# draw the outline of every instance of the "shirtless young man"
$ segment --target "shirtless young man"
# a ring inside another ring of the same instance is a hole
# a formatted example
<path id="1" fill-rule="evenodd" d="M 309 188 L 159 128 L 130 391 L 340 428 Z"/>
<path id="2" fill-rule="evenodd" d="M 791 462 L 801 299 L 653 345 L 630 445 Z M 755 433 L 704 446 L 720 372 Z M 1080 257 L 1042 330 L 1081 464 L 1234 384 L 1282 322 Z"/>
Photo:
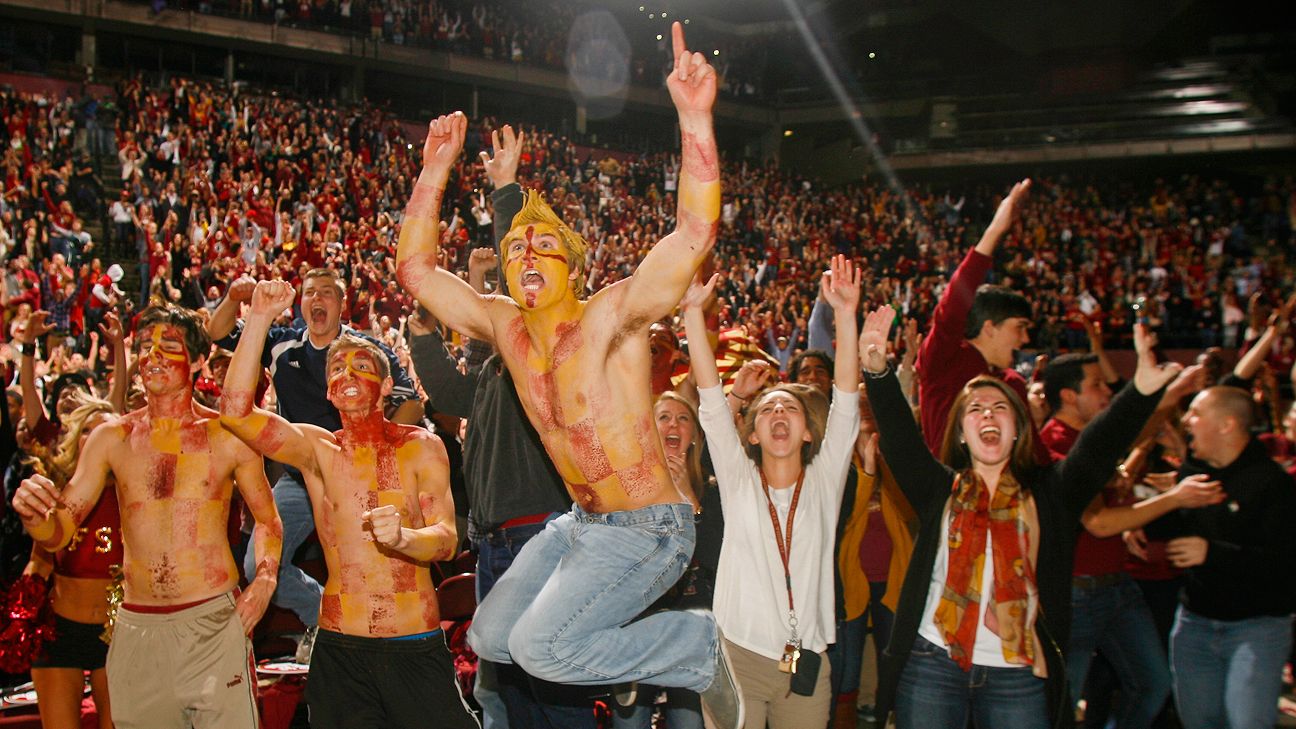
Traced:
<path id="1" fill-rule="evenodd" d="M 294 287 L 283 281 L 257 282 L 244 330 L 227 373 L 221 407 L 221 423 L 263 456 L 299 469 L 304 475 L 328 569 L 310 670 L 307 692 L 313 727 L 426 727 L 428 706 L 438 707 L 438 727 L 477 727 L 457 688 L 451 656 L 441 633 L 439 608 L 428 564 L 454 556 L 457 542 L 446 452 L 440 440 L 425 429 L 391 422 L 384 417 L 383 404 L 393 385 L 386 356 L 372 342 L 344 333 L 330 345 L 326 362 L 327 396 L 341 416 L 342 429 L 334 433 L 313 425 L 293 423 L 272 412 L 252 407 L 264 341 L 274 318 L 294 302 Z"/>
<path id="2" fill-rule="evenodd" d="M 41 475 L 24 480 L 12 503 L 35 542 L 52 552 L 67 544 L 100 496 L 110 473 L 115 478 L 124 542 L 124 601 L 119 610 L 107 663 L 114 724 L 120 729 L 258 727 L 251 645 L 247 637 L 264 612 L 275 588 L 281 548 L 281 526 L 259 456 L 221 427 L 215 413 L 193 403 L 192 383 L 211 345 L 200 321 L 189 310 L 154 306 L 143 311 L 138 321 L 139 371 L 146 394 L 146 406 L 94 429 L 86 442 L 75 473 L 62 493 Z M 246 590 L 236 597 L 239 575 L 230 550 L 227 528 L 234 482 L 257 522 L 256 575 Z"/>
<path id="3" fill-rule="evenodd" d="M 406 211 L 398 247 L 399 282 L 439 319 L 463 334 L 495 342 L 514 380 L 521 403 L 576 504 L 531 540 L 479 608 L 468 638 L 480 657 L 496 662 L 514 662 L 538 678 L 561 683 L 598 685 L 641 681 L 699 691 L 716 727 L 740 727 L 743 712 L 712 614 L 667 612 L 629 623 L 678 579 L 694 547 L 693 503 L 672 484 L 652 418 L 648 327 L 674 308 L 713 246 L 720 207 L 720 176 L 711 116 L 716 87 L 715 73 L 700 54 L 687 52 L 681 25 L 672 28 L 676 65 L 667 82 L 682 132 L 682 168 L 676 230 L 655 245 L 633 276 L 582 300 L 586 243 L 558 219 L 536 194 L 528 198 L 501 246 L 510 297 L 480 295 L 452 273 L 438 267 L 438 212 L 451 169 L 461 150 L 468 120 L 458 112 L 430 123 L 423 169 Z"/>

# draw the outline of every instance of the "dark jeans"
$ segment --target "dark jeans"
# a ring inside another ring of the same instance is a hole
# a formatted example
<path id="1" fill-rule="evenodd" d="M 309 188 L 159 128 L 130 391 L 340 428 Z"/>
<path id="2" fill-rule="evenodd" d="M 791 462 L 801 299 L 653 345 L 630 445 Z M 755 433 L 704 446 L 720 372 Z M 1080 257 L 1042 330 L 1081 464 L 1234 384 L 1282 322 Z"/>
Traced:
<path id="1" fill-rule="evenodd" d="M 563 729 L 567 727 L 593 729 L 596 725 L 590 689 L 564 686 L 535 679 L 513 664 L 490 663 L 486 671 L 488 675 L 493 672 L 495 684 L 483 686 L 480 680 L 474 694 L 483 707 L 483 729 L 504 725 L 514 729 Z M 476 587 L 478 604 L 482 601 L 509 567 L 527 542 L 546 528 L 546 522 L 496 530 L 485 534 L 471 534 L 470 538 L 478 554 Z M 501 721 L 498 712 L 501 698 L 507 718 L 506 725 Z M 555 512 L 551 518 L 561 515 Z M 479 696 L 484 690 L 487 696 Z M 487 707 L 494 700 L 494 706 Z"/>
<path id="2" fill-rule="evenodd" d="M 1072 587 L 1072 626 L 1067 662 L 1067 676 L 1073 704 L 1081 697 L 1095 650 L 1100 651 L 1114 670 L 1120 685 L 1122 699 L 1116 724 L 1123 729 L 1149 728 L 1170 695 L 1170 681 L 1167 659 L 1158 637 L 1155 623 L 1138 587 L 1131 578 L 1122 575 L 1117 583 L 1091 587 Z"/>
<path id="3" fill-rule="evenodd" d="M 1047 729 L 1049 722 L 1044 680 L 1033 675 L 1030 668 L 1004 668 L 973 665 L 970 671 L 964 671 L 948 654 L 946 648 L 934 644 L 920 636 L 916 636 L 914 644 L 900 678 L 896 698 L 897 729 L 966 729 L 970 717 L 976 729 Z"/>
<path id="4" fill-rule="evenodd" d="M 883 650 L 889 641 L 895 614 L 881 602 L 888 582 L 869 582 L 870 600 L 863 614 L 853 620 L 847 621 L 838 620 L 836 624 L 836 641 L 827 651 L 831 669 L 830 677 L 834 696 L 858 691 L 862 672 L 861 667 L 866 638 L 871 633 L 874 639 L 879 672 Z"/>

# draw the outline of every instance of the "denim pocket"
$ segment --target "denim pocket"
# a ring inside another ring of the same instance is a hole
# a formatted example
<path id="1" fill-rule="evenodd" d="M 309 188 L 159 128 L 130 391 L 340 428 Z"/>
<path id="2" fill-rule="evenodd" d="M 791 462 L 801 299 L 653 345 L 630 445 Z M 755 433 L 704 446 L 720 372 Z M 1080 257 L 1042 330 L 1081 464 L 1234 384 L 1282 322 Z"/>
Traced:
<path id="1" fill-rule="evenodd" d="M 945 647 L 937 645 L 926 639 L 921 636 L 916 636 L 910 652 L 914 655 L 929 656 L 935 656 L 944 655 L 948 652 Z"/>

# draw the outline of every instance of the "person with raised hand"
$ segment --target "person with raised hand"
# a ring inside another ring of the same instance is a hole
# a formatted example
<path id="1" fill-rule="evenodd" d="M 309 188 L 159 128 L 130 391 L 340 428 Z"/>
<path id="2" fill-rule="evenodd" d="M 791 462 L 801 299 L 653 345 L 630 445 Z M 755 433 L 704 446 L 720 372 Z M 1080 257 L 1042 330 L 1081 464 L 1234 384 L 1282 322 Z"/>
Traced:
<path id="1" fill-rule="evenodd" d="M 672 585 L 686 566 L 694 545 L 693 505 L 671 478 L 652 420 L 648 328 L 674 308 L 714 245 L 720 209 L 720 177 L 712 117 L 717 74 L 701 54 L 686 50 L 682 25 L 672 27 L 675 67 L 666 81 L 681 128 L 682 166 L 675 230 L 654 245 L 633 275 L 584 299 L 588 244 L 559 218 L 537 193 L 530 194 L 500 247 L 509 296 L 481 295 L 439 264 L 440 203 L 464 141 L 468 121 L 460 111 L 437 118 L 429 126 L 421 172 L 406 209 L 397 251 L 398 282 L 438 319 L 466 336 L 495 342 L 516 386 L 518 397 L 575 502 L 571 512 L 555 520 L 529 543 L 477 611 L 468 639 L 480 657 L 499 663 L 515 662 L 537 678 L 575 685 L 651 683 L 701 691 L 705 711 L 719 727 L 731 728 L 741 723 L 741 709 L 712 616 L 704 613 L 665 612 L 628 622 Z"/>
<path id="2" fill-rule="evenodd" d="M 342 429 L 333 433 L 317 426 L 293 423 L 273 412 L 253 407 L 263 345 L 273 320 L 294 301 L 297 292 L 284 281 L 257 282 L 243 331 L 227 373 L 221 403 L 221 424 L 257 452 L 301 471 L 315 512 L 329 577 L 324 588 L 307 689 L 313 727 L 425 727 L 428 700 L 443 709 L 437 726 L 470 728 L 478 725 L 457 690 L 452 659 L 440 626 L 439 608 L 428 565 L 454 557 L 458 546 L 446 451 L 439 438 L 422 427 L 397 424 L 384 417 L 383 400 L 393 386 L 386 356 L 372 342 L 346 333 L 334 339 L 327 353 L 328 398 L 342 416 Z M 354 696 L 372 697 L 357 704 Z"/>
<path id="3" fill-rule="evenodd" d="M 922 430 L 925 441 L 933 453 L 938 454 L 951 405 L 969 381 L 981 375 L 991 375 L 1005 381 L 1024 402 L 1027 396 L 1025 380 L 1013 369 L 1015 351 L 1028 343 L 1032 312 L 1031 303 L 1018 292 L 999 286 L 983 284 L 993 262 L 993 254 L 1017 217 L 1031 186 L 1031 180 L 1017 182 L 1000 203 L 991 222 L 974 248 L 970 250 L 950 279 L 932 315 L 930 327 L 919 348 L 916 362 Z M 1039 458 L 1043 463 L 1048 456 L 1040 447 Z"/>
<path id="4" fill-rule="evenodd" d="M 814 386 L 782 383 L 755 394 L 743 413 L 741 429 L 735 426 L 723 394 L 713 352 L 706 334 L 703 306 L 719 277 L 692 286 L 681 303 L 688 338 L 691 367 L 699 389 L 701 422 L 715 469 L 726 526 L 718 570 L 714 608 L 743 691 L 748 727 L 826 727 L 833 696 L 825 663 L 827 646 L 835 641 L 833 573 L 837 520 L 859 426 L 856 310 L 860 294 L 860 270 L 839 254 L 822 280 L 823 299 L 833 308 L 837 346 L 832 403 Z"/>
<path id="5" fill-rule="evenodd" d="M 265 611 L 276 587 L 283 532 L 260 457 L 221 426 L 216 413 L 193 401 L 193 380 L 210 350 L 210 341 L 196 313 L 168 305 L 152 305 L 137 320 L 138 369 L 145 393 L 145 406 L 96 427 L 85 442 L 72 477 L 60 492 L 49 478 L 36 475 L 21 482 L 12 505 L 36 544 L 53 553 L 71 544 L 112 478 L 115 486 L 122 527 L 124 600 L 119 608 L 106 663 L 113 718 L 117 727 L 188 728 L 198 715 L 205 726 L 258 727 L 250 633 Z M 256 568 L 245 590 L 238 590 L 240 576 L 228 542 L 227 524 L 235 485 L 257 524 L 252 553 Z"/>
<path id="6" fill-rule="evenodd" d="M 882 453 L 918 517 L 919 529 L 879 680 L 878 703 L 880 719 L 894 709 L 898 728 L 964 728 L 970 719 L 979 729 L 1053 726 L 1071 719 L 1062 649 L 1068 642 L 1073 548 L 1081 514 L 1111 475 L 1160 401 L 1161 390 L 1181 371 L 1180 365 L 1158 366 L 1152 350 L 1156 339 L 1140 324 L 1134 328 L 1139 363 L 1133 379 L 1085 429 L 1065 459 L 1045 466 L 1039 464 L 1029 412 L 1015 390 L 994 376 L 977 377 L 963 387 L 950 409 L 939 461 L 928 451 L 884 353 L 894 312 L 884 307 L 867 315 L 860 339 L 860 357 L 869 381 L 868 394 L 878 425 Z"/>

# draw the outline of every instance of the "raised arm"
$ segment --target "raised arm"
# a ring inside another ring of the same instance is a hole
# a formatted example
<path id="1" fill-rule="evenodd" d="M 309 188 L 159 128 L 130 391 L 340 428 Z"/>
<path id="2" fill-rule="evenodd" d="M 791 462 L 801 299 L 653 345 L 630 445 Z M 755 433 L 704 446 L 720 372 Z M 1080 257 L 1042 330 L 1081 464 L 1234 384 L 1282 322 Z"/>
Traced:
<path id="1" fill-rule="evenodd" d="M 1161 390 L 1183 370 L 1176 362 L 1158 366 L 1153 349 L 1157 339 L 1142 323 L 1134 326 L 1134 339 L 1138 362 L 1134 378 L 1112 401 L 1110 406 L 1085 427 L 1075 445 L 1063 461 L 1051 467 L 1059 469 L 1063 487 L 1067 490 L 1066 499 L 1078 517 L 1106 482 L 1112 477 L 1120 460 L 1134 444 L 1140 431 L 1160 401 Z"/>
<path id="2" fill-rule="evenodd" d="M 255 521 L 253 546 L 256 564 L 256 570 L 247 587 L 236 600 L 236 609 L 245 633 L 249 635 L 264 613 L 276 588 L 282 549 L 283 529 L 265 472 L 263 458 L 241 448 L 242 455 L 235 469 L 235 483 Z"/>
<path id="3" fill-rule="evenodd" d="M 52 324 L 47 324 L 48 312 L 38 310 L 31 313 L 18 337 L 22 345 L 20 358 L 19 383 L 23 398 L 25 419 L 29 429 L 33 429 L 42 421 L 48 419 L 40 394 L 36 386 L 35 363 L 36 340 L 53 329 Z"/>
<path id="4" fill-rule="evenodd" d="M 682 25 L 677 20 L 672 27 L 674 68 L 666 83 L 678 113 L 681 131 L 682 161 L 677 201 L 676 230 L 655 244 L 629 281 L 622 308 L 624 325 L 630 329 L 645 327 L 669 313 L 677 304 L 714 245 L 720 210 L 720 173 L 712 117 L 717 85 L 716 73 L 701 53 L 691 53 L 686 50 Z"/>
<path id="5" fill-rule="evenodd" d="M 1268 357 L 1273 347 L 1287 331 L 1293 311 L 1296 307 L 1296 292 L 1272 314 L 1267 327 L 1255 344 L 1240 358 L 1233 371 L 1233 376 L 1239 379 L 1249 381 L 1254 377 Z"/>
<path id="6" fill-rule="evenodd" d="M 705 285 L 696 279 L 679 302 L 683 317 L 687 341 L 691 372 L 699 389 L 714 387 L 721 384 L 718 368 L 715 361 L 714 352 L 707 334 L 704 311 L 706 302 L 712 294 L 715 286 L 719 279 L 719 275 L 712 275 Z"/>
<path id="7" fill-rule="evenodd" d="M 257 282 L 251 276 L 243 275 L 231 283 L 228 288 L 225 296 L 217 306 L 209 320 L 207 326 L 209 336 L 215 342 L 228 336 L 235 330 L 242 303 L 249 301 Z"/>
<path id="8" fill-rule="evenodd" d="M 12 501 L 12 506 L 36 545 L 51 552 L 56 552 L 66 546 L 74 536 L 77 528 L 97 502 L 102 494 L 110 468 L 108 455 L 113 445 L 121 443 L 121 428 L 108 424 L 92 430 L 80 455 L 75 473 L 61 493 L 47 477 L 35 475 L 22 481 Z"/>
<path id="9" fill-rule="evenodd" d="M 860 294 L 861 272 L 846 256 L 839 254 L 833 258 L 830 271 L 824 272 L 821 282 L 821 296 L 833 308 L 836 342 L 834 372 L 834 385 L 838 391 L 853 395 L 857 392 L 859 381 L 859 365 L 858 332 L 856 317 Z"/>
<path id="10" fill-rule="evenodd" d="M 896 377 L 887 364 L 886 351 L 889 331 L 894 320 L 894 310 L 888 305 L 867 314 L 859 339 L 859 357 L 868 378 L 866 389 L 878 428 L 879 444 L 883 455 L 905 496 L 918 512 L 924 513 L 947 498 L 953 474 L 933 456 L 926 446 Z"/>
<path id="11" fill-rule="evenodd" d="M 121 414 L 125 413 L 127 397 L 131 380 L 127 355 L 127 345 L 120 322 L 116 314 L 112 312 L 106 312 L 103 321 L 99 326 L 104 337 L 113 349 L 113 376 L 109 394 L 109 401 L 112 405 L 114 412 Z"/>
<path id="12" fill-rule="evenodd" d="M 275 317 L 296 299 L 292 285 L 282 281 L 263 281 L 258 283 L 252 296 L 252 305 L 224 381 L 220 407 L 220 423 L 259 454 L 307 472 L 317 473 L 319 468 L 309 436 L 303 426 L 289 422 L 277 414 L 254 406 L 256 386 L 261 372 L 261 354 L 271 324 Z"/>
<path id="13" fill-rule="evenodd" d="M 439 117 L 430 123 L 423 153 L 423 167 L 405 211 L 397 248 L 397 279 L 403 288 L 438 319 L 462 334 L 493 341 L 493 334 L 484 299 L 465 282 L 438 265 L 440 234 L 440 208 L 451 170 L 461 151 L 468 121 L 461 111 Z"/>
<path id="14" fill-rule="evenodd" d="M 974 251 L 986 256 L 992 256 L 1001 240 L 1012 224 L 1019 210 L 1021 202 L 1029 191 L 1031 184 L 1031 179 L 1025 179 L 1015 184 L 1007 196 L 1001 201 L 991 222 L 976 245 Z"/>
<path id="15" fill-rule="evenodd" d="M 403 525 L 405 520 L 397 507 L 388 505 L 364 512 L 361 518 L 369 524 L 376 543 L 421 562 L 443 561 L 455 556 L 458 543 L 453 497 L 449 485 L 448 461 L 444 446 L 438 437 L 428 437 L 421 442 L 425 451 L 418 470 L 418 500 L 422 527 L 408 527 Z"/>

